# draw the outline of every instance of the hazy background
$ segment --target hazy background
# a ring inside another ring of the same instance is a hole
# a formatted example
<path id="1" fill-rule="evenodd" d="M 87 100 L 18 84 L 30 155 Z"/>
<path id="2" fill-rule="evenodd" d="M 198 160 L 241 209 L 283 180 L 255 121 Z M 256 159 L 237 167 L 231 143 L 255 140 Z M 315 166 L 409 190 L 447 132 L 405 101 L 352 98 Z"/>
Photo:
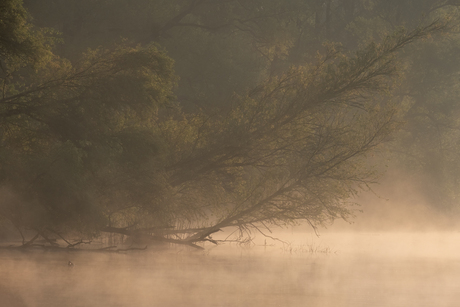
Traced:
<path id="1" fill-rule="evenodd" d="M 321 229 L 335 221 L 332 229 L 364 231 L 410 231 L 455 230 L 458 211 L 460 162 L 459 106 L 458 7 L 454 1 L 426 0 L 383 1 L 341 0 L 230 1 L 223 3 L 212 1 L 82 1 L 66 0 L 41 2 L 8 0 L 4 11 L 10 23 L 0 30 L 6 39 L 2 46 L 2 130 L 0 209 L 2 236 L 31 240 L 35 234 L 49 243 L 56 239 L 89 240 L 107 233 L 132 237 L 141 232 L 161 241 L 204 242 L 219 229 L 238 225 L 242 233 L 257 232 L 257 227 L 287 225 L 303 220 Z M 355 223 L 348 226 L 342 219 Z"/>
<path id="2" fill-rule="evenodd" d="M 52 0 L 34 1 L 4 0 L 0 9 L 0 125 L 0 305 L 36 307 L 59 306 L 456 306 L 460 300 L 458 230 L 460 188 L 460 69 L 459 2 L 450 0 L 248 0 L 244 1 L 180 0 Z M 113 251 L 120 248 L 146 248 L 146 250 Z"/>

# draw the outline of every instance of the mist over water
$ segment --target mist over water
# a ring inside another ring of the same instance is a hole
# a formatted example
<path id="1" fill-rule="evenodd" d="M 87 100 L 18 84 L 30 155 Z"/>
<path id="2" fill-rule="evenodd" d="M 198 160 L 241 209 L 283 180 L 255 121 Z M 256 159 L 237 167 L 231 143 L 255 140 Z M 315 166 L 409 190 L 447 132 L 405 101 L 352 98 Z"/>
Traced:
<path id="1" fill-rule="evenodd" d="M 460 296 L 460 189 L 460 83 L 459 37 L 460 1 L 420 0 L 251 1 L 157 0 L 106 1 L 52 0 L 36 1 L 2 0 L 0 17 L 0 307 L 183 306 L 232 306 L 406 307 L 459 306 Z M 236 224 L 249 235 L 217 246 L 210 243 L 225 240 Z M 307 224 L 286 229 L 267 229 L 275 224 L 289 225 L 307 220 Z M 309 227 L 340 216 L 351 220 Z M 140 252 L 141 243 L 154 240 L 158 244 Z M 354 201 L 360 204 L 351 218 L 348 205 Z M 132 243 L 136 250 L 114 253 L 114 248 L 129 248 Z M 174 242 L 178 245 L 159 246 L 159 242 Z M 372 191 L 360 191 L 377 181 Z M 24 248 L 6 248 L 9 244 Z M 203 250 L 191 248 L 202 244 Z"/>
<path id="2" fill-rule="evenodd" d="M 460 299 L 460 234 L 455 217 L 439 212 L 427 202 L 413 178 L 391 174 L 390 179 L 373 188 L 374 192 L 361 195 L 356 201 L 363 205 L 355 209 L 362 209 L 351 222 L 337 221 L 326 229 L 319 228 L 319 237 L 307 226 L 275 231 L 271 236 L 280 238 L 284 243 L 257 235 L 251 245 L 222 244 L 217 247 L 208 242 L 203 251 L 172 246 L 159 250 L 152 246 L 145 251 L 131 251 L 126 253 L 52 252 L 37 251 L 27 252 L 0 250 L 0 307 L 76 307 L 109 306 L 121 307 L 182 306 L 258 306 L 381 307 L 394 306 L 408 307 L 457 306 Z M 213 239 L 224 239 L 228 233 L 215 233 Z M 72 268 L 68 266 L 69 259 L 75 264 Z"/>
<path id="3" fill-rule="evenodd" d="M 291 240 L 288 245 L 274 242 L 250 247 L 227 245 L 213 247 L 209 245 L 205 251 L 174 248 L 162 251 L 133 252 L 124 254 L 59 253 L 26 253 L 2 251 L 0 255 L 0 288 L 3 306 L 28 306 L 32 307 L 51 306 L 275 306 L 457 306 L 460 295 L 460 249 L 458 245 L 460 233 L 334 233 L 322 233 L 319 238 L 311 234 L 293 233 L 282 236 Z M 74 268 L 67 265 L 69 259 L 74 263 Z"/>
<path id="4" fill-rule="evenodd" d="M 80 307 L 87 306 L 270 306 L 319 306 L 323 307 L 414 306 L 420 307 L 443 306 L 457 306 L 460 296 L 460 232 L 456 231 L 454 219 L 450 219 L 427 206 L 419 195 L 415 186 L 398 181 L 393 185 L 383 185 L 375 189 L 375 193 L 361 196 L 364 212 L 358 213 L 352 224 L 338 221 L 326 229 L 320 229 L 318 237 L 310 228 L 304 226 L 275 231 L 269 235 L 282 239 L 283 243 L 257 234 L 250 245 L 224 244 L 218 246 L 208 243 L 203 250 L 172 246 L 162 249 L 151 247 L 145 251 L 132 251 L 125 253 L 49 252 L 40 251 L 23 253 L 18 251 L 0 250 L 0 288 L 1 306 L 53 307 L 58 306 Z M 214 239 L 224 239 L 229 233 L 215 233 Z M 376 197 L 380 194 L 391 195 L 390 199 Z M 69 260 L 75 264 L 72 268 L 67 265 Z"/>

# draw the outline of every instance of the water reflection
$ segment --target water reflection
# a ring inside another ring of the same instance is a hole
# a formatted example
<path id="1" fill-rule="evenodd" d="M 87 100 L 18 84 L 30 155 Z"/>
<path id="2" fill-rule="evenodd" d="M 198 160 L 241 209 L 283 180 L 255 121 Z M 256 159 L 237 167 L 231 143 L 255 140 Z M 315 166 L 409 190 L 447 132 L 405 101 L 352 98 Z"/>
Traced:
<path id="1" fill-rule="evenodd" d="M 209 249 L 204 252 L 176 249 L 160 252 L 139 252 L 120 254 L 42 253 L 28 254 L 5 252 L 0 253 L 0 296 L 7 306 L 49 307 L 58 306 L 289 306 L 367 306 L 457 306 L 460 298 L 460 260 L 457 245 L 460 238 L 459 234 L 325 234 L 320 239 L 295 237 L 291 246 L 318 244 L 329 246 L 333 252 L 312 254 L 301 249 L 291 250 L 279 246 L 258 246 L 247 249 L 234 246 L 225 246 Z M 72 268 L 68 266 L 69 259 L 75 264 Z"/>

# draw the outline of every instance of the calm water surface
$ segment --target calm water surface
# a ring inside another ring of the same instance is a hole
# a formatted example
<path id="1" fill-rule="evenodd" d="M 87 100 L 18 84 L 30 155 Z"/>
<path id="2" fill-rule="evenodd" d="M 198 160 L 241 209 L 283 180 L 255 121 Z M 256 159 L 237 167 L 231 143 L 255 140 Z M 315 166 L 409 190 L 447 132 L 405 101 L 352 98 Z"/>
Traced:
<path id="1" fill-rule="evenodd" d="M 321 307 L 360 306 L 402 306 L 407 307 L 460 306 L 460 234 L 453 233 L 419 234 L 363 234 L 324 234 L 319 238 L 309 235 L 290 235 L 291 245 L 259 246 L 244 248 L 233 246 L 210 247 L 205 251 L 190 251 L 182 249 L 175 249 L 164 252 L 134 252 L 127 254 L 47 253 L 39 252 L 32 254 L 0 252 L 0 306 L 52 307 L 57 306 L 241 306 L 316 306 Z M 66 265 L 70 259 L 76 264 L 72 269 Z"/>

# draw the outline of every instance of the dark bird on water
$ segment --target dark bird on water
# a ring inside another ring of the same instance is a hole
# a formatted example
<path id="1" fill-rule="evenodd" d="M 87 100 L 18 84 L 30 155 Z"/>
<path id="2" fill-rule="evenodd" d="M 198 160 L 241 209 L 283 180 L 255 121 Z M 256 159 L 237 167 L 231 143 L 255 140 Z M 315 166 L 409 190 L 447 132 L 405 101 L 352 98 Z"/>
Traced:
<path id="1" fill-rule="evenodd" d="M 73 267 L 75 265 L 70 261 L 68 261 L 68 265 L 69 267 Z"/>

